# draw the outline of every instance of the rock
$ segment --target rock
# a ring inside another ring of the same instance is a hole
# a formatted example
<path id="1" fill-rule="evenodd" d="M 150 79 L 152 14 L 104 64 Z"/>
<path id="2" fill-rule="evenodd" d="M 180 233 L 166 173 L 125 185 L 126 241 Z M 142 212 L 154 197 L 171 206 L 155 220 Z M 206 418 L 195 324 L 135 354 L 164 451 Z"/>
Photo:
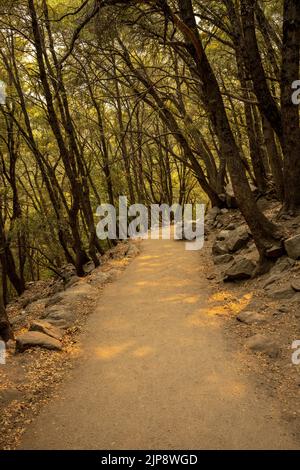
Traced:
<path id="1" fill-rule="evenodd" d="M 263 285 L 263 288 L 266 289 L 276 282 L 277 281 L 281 279 L 281 276 L 277 275 L 271 275 L 273 276 L 269 276 L 266 280 Z"/>
<path id="2" fill-rule="evenodd" d="M 226 214 L 230 211 L 226 208 L 222 208 L 220 212 L 222 215 Z"/>
<path id="3" fill-rule="evenodd" d="M 213 259 L 214 264 L 218 265 L 220 264 L 224 264 L 228 263 L 234 259 L 232 255 L 230 254 L 225 254 L 223 255 L 215 256 Z"/>
<path id="4" fill-rule="evenodd" d="M 285 240 L 284 245 L 286 250 L 289 257 L 295 260 L 299 259 L 300 257 L 300 235 L 297 235 Z"/>
<path id="5" fill-rule="evenodd" d="M 230 231 L 236 230 L 237 227 L 236 226 L 234 223 L 231 223 L 225 228 Z"/>
<path id="6" fill-rule="evenodd" d="M 64 282 L 57 282 L 51 289 L 51 294 L 54 295 L 58 294 L 63 291 L 64 291 L 65 287 L 63 283 Z"/>
<path id="7" fill-rule="evenodd" d="M 217 216 L 220 212 L 220 209 L 217 207 L 212 207 L 207 213 L 205 217 L 205 219 L 206 223 L 211 224 L 213 224 L 215 221 Z"/>
<path id="8" fill-rule="evenodd" d="M 29 331 L 37 331 L 59 340 L 62 338 L 63 334 L 61 330 L 57 327 L 52 325 L 48 322 L 43 320 L 36 320 L 32 322 L 30 326 Z"/>
<path id="9" fill-rule="evenodd" d="M 124 254 L 128 257 L 132 258 L 138 256 L 140 252 L 137 246 L 133 244 L 129 244 L 129 246 Z"/>
<path id="10" fill-rule="evenodd" d="M 278 288 L 272 289 L 272 288 L 268 290 L 268 294 L 270 298 L 271 297 L 276 300 L 288 299 L 292 298 L 295 294 L 295 292 L 292 288 L 290 283 L 289 283 Z"/>
<path id="11" fill-rule="evenodd" d="M 294 291 L 299 292 L 300 292 L 300 280 L 294 280 L 291 282 L 291 286 Z"/>
<path id="12" fill-rule="evenodd" d="M 279 243 L 273 245 L 266 250 L 266 254 L 267 254 L 269 258 L 279 258 L 284 252 L 283 247 L 281 243 Z"/>
<path id="13" fill-rule="evenodd" d="M 221 255 L 228 254 L 227 244 L 226 246 L 225 242 L 215 241 L 214 245 L 213 243 L 212 252 L 213 256 L 217 256 Z"/>
<path id="14" fill-rule="evenodd" d="M 86 263 L 83 267 L 85 274 L 90 274 L 95 268 L 94 262 L 93 261 L 89 261 L 91 262 Z"/>
<path id="15" fill-rule="evenodd" d="M 300 224 L 300 216 L 298 216 L 293 220 L 292 227 L 294 228 L 298 228 L 298 227 Z"/>
<path id="16" fill-rule="evenodd" d="M 20 324 L 22 325 L 26 323 L 27 317 L 28 316 L 26 312 L 22 313 L 23 314 L 18 315 L 10 320 L 11 325 L 14 326 Z"/>
<path id="17" fill-rule="evenodd" d="M 275 358 L 279 356 L 280 350 L 279 346 L 271 339 L 261 334 L 256 334 L 248 339 L 246 342 L 246 347 L 251 350 L 256 352 L 260 352 L 265 354 L 272 358 Z"/>
<path id="18" fill-rule="evenodd" d="M 226 240 L 229 236 L 231 232 L 227 230 L 223 230 L 217 235 L 216 240 L 221 241 L 222 241 Z"/>
<path id="19" fill-rule="evenodd" d="M 237 229 L 233 231 L 232 231 L 230 235 L 226 241 L 226 245 L 229 252 L 233 253 L 246 246 L 250 238 L 250 237 L 249 233 L 247 229 Z"/>
<path id="20" fill-rule="evenodd" d="M 284 305 L 283 305 L 278 308 L 278 312 L 282 314 L 283 313 L 287 313 L 291 310 L 290 309 L 288 306 Z"/>
<path id="21" fill-rule="evenodd" d="M 270 271 L 270 273 L 278 274 L 288 270 L 295 265 L 295 261 L 292 259 L 288 257 L 281 257 L 283 258 L 279 258 L 274 266 Z"/>
<path id="22" fill-rule="evenodd" d="M 207 280 L 212 280 L 216 279 L 216 275 L 215 274 L 211 274 L 207 276 Z"/>
<path id="23" fill-rule="evenodd" d="M 76 275 L 74 277 L 73 275 L 67 283 L 65 287 L 67 288 L 65 289 L 68 289 L 78 283 L 81 279 L 81 278 Z"/>
<path id="24" fill-rule="evenodd" d="M 76 320 L 76 315 L 73 311 L 62 306 L 61 307 L 57 306 L 58 307 L 50 307 L 52 308 L 46 310 L 44 318 L 46 318 L 47 322 L 56 327 L 66 329 L 72 326 Z"/>
<path id="25" fill-rule="evenodd" d="M 236 317 L 238 321 L 249 325 L 252 324 L 258 323 L 262 323 L 266 321 L 266 319 L 263 315 L 253 312 L 246 311 L 242 312 Z"/>
<path id="26" fill-rule="evenodd" d="M 56 295 L 55 295 L 48 300 L 45 306 L 45 308 L 47 308 L 60 303 L 63 299 L 64 297 L 62 295 L 58 294 Z"/>
<path id="27" fill-rule="evenodd" d="M 96 283 L 103 284 L 107 282 L 111 279 L 111 274 L 108 272 L 104 272 L 100 271 L 96 274 L 93 274 L 92 278 L 91 279 L 91 283 Z"/>
<path id="28" fill-rule="evenodd" d="M 243 258 L 233 263 L 233 264 L 225 273 L 224 282 L 226 282 L 251 278 L 254 272 L 256 266 L 254 262 L 246 258 Z"/>
<path id="29" fill-rule="evenodd" d="M 65 264 L 60 270 L 60 274 L 64 280 L 65 283 L 68 283 L 73 276 L 77 276 L 75 275 L 77 274 L 75 266 L 71 264 Z"/>
<path id="30" fill-rule="evenodd" d="M 62 346 L 60 341 L 45 334 L 40 332 L 34 331 L 30 331 L 21 335 L 16 338 L 16 349 L 18 352 L 22 352 L 29 348 L 36 347 L 40 347 L 45 349 L 54 350 L 61 350 Z"/>

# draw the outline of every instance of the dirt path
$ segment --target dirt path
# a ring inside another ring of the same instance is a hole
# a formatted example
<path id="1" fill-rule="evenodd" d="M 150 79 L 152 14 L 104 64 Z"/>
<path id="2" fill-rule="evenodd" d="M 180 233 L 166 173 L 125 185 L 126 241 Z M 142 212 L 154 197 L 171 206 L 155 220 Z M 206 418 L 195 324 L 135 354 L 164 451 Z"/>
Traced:
<path id="1" fill-rule="evenodd" d="M 30 449 L 236 449 L 266 448 L 271 449 L 296 448 L 297 446 L 280 421 L 278 405 L 263 395 L 250 380 L 236 351 L 232 350 L 222 333 L 222 319 L 211 314 L 212 305 L 210 287 L 206 277 L 205 255 L 201 252 L 187 252 L 182 242 L 149 240 L 142 243 L 142 252 L 116 282 L 106 287 L 104 294 L 100 297 L 97 311 L 89 318 L 86 333 L 82 338 L 83 351 L 79 366 L 61 390 L 61 397 L 53 400 L 43 411 L 24 436 L 21 448 Z"/>

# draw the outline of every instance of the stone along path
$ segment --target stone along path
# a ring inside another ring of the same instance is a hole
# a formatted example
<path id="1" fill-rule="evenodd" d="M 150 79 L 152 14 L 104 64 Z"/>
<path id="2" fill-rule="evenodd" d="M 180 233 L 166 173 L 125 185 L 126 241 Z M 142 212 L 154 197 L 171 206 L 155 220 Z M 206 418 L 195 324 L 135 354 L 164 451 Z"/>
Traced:
<path id="1" fill-rule="evenodd" d="M 147 240 L 143 242 L 141 255 L 135 259 L 118 280 L 106 287 L 96 310 L 89 318 L 85 334 L 81 336 L 82 352 L 79 364 L 62 387 L 58 398 L 53 398 L 26 432 L 21 445 L 22 449 L 206 449 L 297 448 L 296 443 L 280 421 L 278 405 L 256 388 L 244 370 L 238 353 L 230 347 L 222 332 L 223 319 L 213 314 L 213 293 L 206 278 L 206 265 L 205 250 L 199 252 L 185 251 L 184 242 Z"/>

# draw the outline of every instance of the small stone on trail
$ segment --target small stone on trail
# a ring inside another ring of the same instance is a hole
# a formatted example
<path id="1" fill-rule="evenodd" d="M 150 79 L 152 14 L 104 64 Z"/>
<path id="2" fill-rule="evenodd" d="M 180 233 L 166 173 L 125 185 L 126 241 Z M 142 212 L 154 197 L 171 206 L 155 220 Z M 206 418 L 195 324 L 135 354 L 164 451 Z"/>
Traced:
<path id="1" fill-rule="evenodd" d="M 247 325 L 258 323 L 262 323 L 266 321 L 266 319 L 263 315 L 253 312 L 246 311 L 242 312 L 236 317 L 238 321 L 239 321 L 242 323 L 249 324 Z"/>

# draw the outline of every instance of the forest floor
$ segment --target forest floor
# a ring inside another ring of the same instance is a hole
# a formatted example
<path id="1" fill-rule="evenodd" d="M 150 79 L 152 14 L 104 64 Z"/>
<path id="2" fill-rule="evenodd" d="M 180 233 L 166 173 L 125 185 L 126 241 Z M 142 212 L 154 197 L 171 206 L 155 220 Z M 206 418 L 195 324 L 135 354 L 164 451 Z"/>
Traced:
<path id="1" fill-rule="evenodd" d="M 244 339 L 265 326 L 247 326 L 236 321 L 237 314 L 246 309 L 254 299 L 264 301 L 257 280 L 225 285 L 219 278 L 220 269 L 214 266 L 211 257 L 211 239 L 200 252 L 186 251 L 184 242 L 161 240 L 148 240 L 141 243 L 141 254 L 89 301 L 81 302 L 82 313 L 89 311 L 87 321 L 80 327 L 83 331 L 65 347 L 63 352 L 47 352 L 28 351 L 18 356 L 34 365 L 34 354 L 39 365 L 43 356 L 46 362 L 55 356 L 54 367 L 47 365 L 48 374 L 39 375 L 39 382 L 46 378 L 50 386 L 39 390 L 43 398 L 33 409 L 24 404 L 24 417 L 18 415 L 19 433 L 8 427 L 8 434 L 2 438 L 4 448 L 37 449 L 238 449 L 294 449 L 300 446 L 298 409 L 299 397 L 298 367 L 292 365 L 289 352 L 276 359 L 251 353 L 244 348 Z M 67 371 L 67 377 L 51 392 L 52 382 L 61 382 Z M 23 407 L 20 399 L 12 404 Z"/>

